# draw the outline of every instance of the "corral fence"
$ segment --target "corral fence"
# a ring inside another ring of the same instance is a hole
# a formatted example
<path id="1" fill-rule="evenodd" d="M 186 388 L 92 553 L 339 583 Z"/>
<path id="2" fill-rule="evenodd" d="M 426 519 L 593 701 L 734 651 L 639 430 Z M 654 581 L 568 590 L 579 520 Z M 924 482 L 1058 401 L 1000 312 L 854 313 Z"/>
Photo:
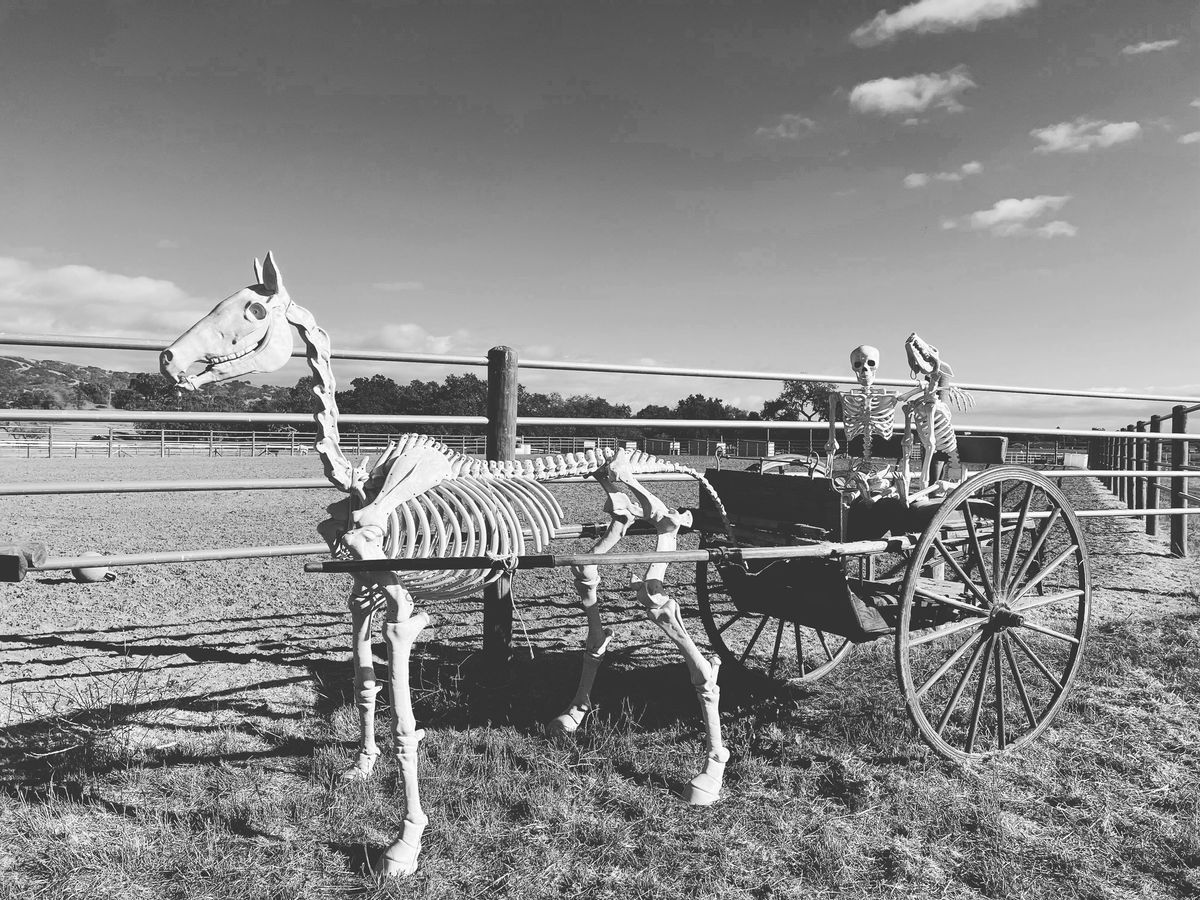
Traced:
<path id="1" fill-rule="evenodd" d="M 762 459 L 787 454 L 823 454 L 826 434 L 812 430 L 802 440 L 746 440 L 740 439 L 728 441 L 693 439 L 646 438 L 639 442 L 641 449 L 658 456 L 678 455 L 724 457 L 738 459 Z M 1050 441 L 1020 440 L 1020 436 L 1004 435 L 1009 438 L 1005 458 L 1006 463 L 1034 467 L 1063 466 L 1081 468 L 1086 464 L 1091 443 L 1085 438 L 1060 438 Z M 922 447 L 916 442 L 910 456 L 917 461 L 922 457 Z M 820 428 L 827 429 L 827 423 L 820 423 Z"/>
<path id="2" fill-rule="evenodd" d="M 963 383 L 958 386 L 969 391 L 1177 404 L 1171 415 L 1171 431 L 1162 429 L 1163 416 L 1117 431 L 1052 429 L 974 423 L 954 428 L 960 434 L 1007 435 L 1015 453 L 1023 440 L 1026 463 L 1069 466 L 1045 471 L 1052 478 L 1100 478 L 1125 504 L 1125 508 L 1077 510 L 1080 518 L 1124 516 L 1144 518 L 1148 532 L 1155 533 L 1157 517 L 1171 517 L 1170 550 L 1178 556 L 1187 555 L 1187 517 L 1200 511 L 1200 497 L 1188 493 L 1188 478 L 1200 476 L 1200 468 L 1190 465 L 1187 413 L 1200 408 L 1200 397 L 1194 397 L 1038 388 Z M 517 458 L 520 427 L 571 427 L 642 433 L 642 429 L 710 429 L 727 435 L 771 429 L 778 442 L 772 447 L 739 446 L 737 438 L 726 440 L 726 455 L 760 455 L 735 451 L 809 452 L 815 440 L 822 447 L 828 423 L 790 421 L 635 419 L 519 416 L 517 406 L 518 355 L 510 348 L 499 347 L 480 357 L 365 351 L 334 352 L 331 358 L 457 366 L 486 366 L 489 375 L 486 416 L 343 415 L 340 422 L 361 426 L 392 427 L 467 425 L 484 430 L 483 449 L 488 459 L 507 460 Z M 116 419 L 134 428 L 171 421 L 202 430 L 244 425 L 296 428 L 296 435 L 312 425 L 312 416 L 302 414 L 193 412 L 84 410 L 5 410 L 1 417 L 22 427 L 36 423 L 47 427 L 47 451 L 53 456 L 57 445 L 50 431 L 67 423 L 112 426 Z M 330 487 L 324 479 L 257 479 L 233 481 L 185 481 L 0 484 L 0 496 L 45 494 L 297 489 Z M 91 567 L 327 553 L 325 544 L 183 550 L 104 557 L 47 558 L 32 568 L 42 571 Z M 524 360 L 521 368 L 645 375 L 852 384 L 854 379 L 835 375 Z M 484 651 L 487 658 L 507 658 L 511 632 L 512 600 L 505 577 L 484 592 Z M 33 346 L 158 351 L 170 341 L 0 334 L 0 344 Z M 912 387 L 908 381 L 877 378 L 879 387 Z M 683 441 L 668 441 L 667 453 L 683 451 Z M 250 448 L 257 451 L 260 432 L 250 431 Z M 166 455 L 166 430 L 159 434 L 159 452 Z M 300 438 L 281 434 L 289 451 Z M 532 438 L 521 438 L 522 446 L 537 447 Z M 706 444 L 699 456 L 717 451 Z M 666 475 L 660 479 L 680 479 L 688 476 Z M 205 447 L 204 438 L 189 442 Z"/>
<path id="3" fill-rule="evenodd" d="M 100 427 L 68 423 L 48 423 L 26 422 L 5 427 L 0 410 L 0 457 L 35 458 L 84 458 L 161 457 L 189 456 L 210 457 L 301 456 L 310 454 L 316 439 L 315 431 L 294 429 L 278 430 L 243 430 L 220 428 L 196 429 L 157 427 L 135 428 L 132 423 L 115 423 Z M 530 436 L 520 438 L 515 450 L 518 456 L 545 453 L 564 453 L 619 446 L 627 443 L 610 437 Z M 358 456 L 381 452 L 396 435 L 392 432 L 356 432 L 343 433 L 341 443 L 344 451 Z M 482 456 L 487 452 L 485 435 L 433 435 L 437 440 L 464 454 Z M 121 416 L 121 410 L 112 410 L 114 420 Z"/>
<path id="4" fill-rule="evenodd" d="M 1200 504 L 1200 497 L 1188 491 L 1187 471 L 1200 472 L 1189 451 L 1195 446 L 1178 437 L 1187 434 L 1189 415 L 1200 410 L 1200 402 L 1189 405 L 1177 404 L 1165 415 L 1154 415 L 1121 428 L 1124 435 L 1093 438 L 1090 445 L 1088 466 L 1110 470 L 1102 481 L 1123 503 L 1132 508 L 1158 508 L 1162 494 L 1168 495 L 1170 507 L 1190 503 Z M 1170 519 L 1172 553 L 1187 555 L 1187 519 L 1180 516 Z M 1158 533 L 1157 515 L 1146 516 L 1146 533 L 1152 536 Z M 1165 425 L 1176 439 L 1168 445 L 1162 440 Z"/>
<path id="5" fill-rule="evenodd" d="M 22 422 L 5 424 L 0 410 L 0 457 L 37 458 L 209 457 L 308 456 L 316 439 L 315 431 L 292 428 L 246 430 L 218 428 L 135 427 L 133 423 L 98 424 Z M 825 435 L 811 430 L 802 440 L 647 438 L 626 440 L 610 437 L 517 435 L 515 455 L 582 452 L 591 449 L 626 447 L 661 456 L 686 455 L 696 457 L 767 458 L 783 454 L 823 454 Z M 1035 467 L 1065 466 L 1082 467 L 1087 459 L 1091 442 L 1081 438 L 1060 438 L 1054 441 L 1022 441 L 1010 436 L 1006 458 L 1007 463 Z M 381 452 L 395 433 L 354 431 L 341 434 L 342 449 L 357 456 Z M 477 456 L 486 455 L 486 435 L 429 434 L 457 452 Z M 912 456 L 919 460 L 922 448 L 916 443 Z M 122 411 L 111 411 L 116 420 Z"/>

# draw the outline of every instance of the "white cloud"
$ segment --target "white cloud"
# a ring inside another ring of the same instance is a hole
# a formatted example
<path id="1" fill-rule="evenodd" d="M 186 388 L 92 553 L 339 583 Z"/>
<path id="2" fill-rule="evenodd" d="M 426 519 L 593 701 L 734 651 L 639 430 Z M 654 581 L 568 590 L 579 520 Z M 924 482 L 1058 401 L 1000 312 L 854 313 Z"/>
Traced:
<path id="1" fill-rule="evenodd" d="M 1071 122 L 1064 122 L 1032 130 L 1029 134 L 1042 143 L 1034 151 L 1041 153 L 1082 153 L 1098 148 L 1105 148 L 1134 140 L 1142 134 L 1142 128 L 1138 122 L 1109 122 L 1081 117 Z"/>
<path id="2" fill-rule="evenodd" d="M 882 10 L 872 19 L 855 30 L 850 37 L 851 41 L 861 47 L 868 47 L 889 41 L 909 31 L 919 34 L 948 32 L 954 30 L 973 30 L 984 22 L 1012 17 L 1038 6 L 1038 0 L 919 0 L 902 7 L 892 14 Z"/>
<path id="3" fill-rule="evenodd" d="M 360 345 L 402 352 L 446 354 L 470 342 L 469 334 L 464 330 L 459 330 L 447 335 L 433 335 L 420 325 L 413 323 L 391 323 L 366 335 L 358 336 L 357 341 Z"/>
<path id="4" fill-rule="evenodd" d="M 130 276 L 108 272 L 84 265 L 41 267 L 16 257 L 0 257 L 0 312 L 7 331 L 44 333 L 99 335 L 115 337 L 173 337 L 187 328 L 211 308 L 213 302 L 192 297 L 171 281 L 141 276 Z"/>
<path id="5" fill-rule="evenodd" d="M 1200 98 L 1196 98 L 1191 101 L 1189 105 L 1194 108 L 1200 109 Z"/>
<path id="6" fill-rule="evenodd" d="M 961 112 L 964 108 L 958 98 L 963 91 L 976 86 L 965 66 L 959 66 L 943 73 L 918 74 L 902 78 L 882 78 L 857 85 L 849 94 L 850 106 L 858 112 L 886 115 L 919 113 L 934 108 L 941 108 L 951 112 Z"/>
<path id="7" fill-rule="evenodd" d="M 979 174 L 983 169 L 982 164 L 977 161 L 972 161 L 963 165 L 957 170 L 930 174 L 914 173 L 907 175 L 904 179 L 905 187 L 913 189 L 925 187 L 934 181 L 949 182 L 958 182 L 971 175 Z"/>
<path id="8" fill-rule="evenodd" d="M 1062 220 L 1055 220 L 1038 227 L 1034 229 L 1034 235 L 1045 238 L 1064 237 L 1074 237 L 1078 232 L 1077 227 L 1072 224 Z"/>
<path id="9" fill-rule="evenodd" d="M 816 128 L 816 122 L 809 118 L 796 114 L 783 114 L 775 125 L 768 127 L 758 127 L 754 133 L 755 137 L 768 140 L 798 140 Z"/>
<path id="10" fill-rule="evenodd" d="M 156 249 L 178 249 L 182 246 L 178 241 L 166 238 L 162 238 L 157 241 L 155 245 Z"/>
<path id="11" fill-rule="evenodd" d="M 1148 53 L 1164 51 L 1178 46 L 1181 42 L 1179 39 L 1170 39 L 1157 41 L 1143 42 L 1137 44 L 1127 45 L 1121 49 L 1121 53 L 1125 55 L 1140 55 Z"/>
<path id="12" fill-rule="evenodd" d="M 1059 210 L 1070 200 L 1070 196 L 1039 195 L 1035 197 L 1022 199 L 1012 198 L 1000 200 L 989 209 L 974 212 L 958 220 L 951 219 L 943 220 L 940 227 L 947 230 L 964 227 L 970 230 L 983 231 L 999 237 L 1033 236 L 1048 239 L 1058 237 L 1074 237 L 1078 231 L 1075 225 L 1061 220 L 1055 220 L 1034 226 L 1034 221 Z"/>
<path id="13" fill-rule="evenodd" d="M 371 284 L 374 289 L 385 292 L 402 292 L 419 291 L 424 290 L 424 284 L 419 281 L 393 281 L 389 282 L 378 282 Z"/>
<path id="14" fill-rule="evenodd" d="M 1178 138 L 1178 142 L 1182 144 L 1191 144 L 1200 142 L 1200 131 L 1192 132 L 1182 135 Z"/>

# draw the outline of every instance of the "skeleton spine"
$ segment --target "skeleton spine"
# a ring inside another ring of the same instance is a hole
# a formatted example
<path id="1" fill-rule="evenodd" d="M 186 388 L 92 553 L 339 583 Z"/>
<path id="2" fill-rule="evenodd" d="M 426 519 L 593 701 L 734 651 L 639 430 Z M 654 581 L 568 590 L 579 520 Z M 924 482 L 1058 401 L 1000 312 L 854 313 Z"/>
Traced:
<path id="1" fill-rule="evenodd" d="M 326 477 L 337 487 L 346 492 L 351 490 L 353 482 L 353 467 L 341 452 L 335 399 L 336 383 L 330 363 L 331 348 L 328 334 L 318 325 L 309 311 L 292 302 L 287 309 L 287 317 L 297 328 L 307 347 L 307 362 L 318 383 L 312 390 L 321 402 L 322 408 L 314 414 L 317 433 L 316 448 L 322 459 Z"/>

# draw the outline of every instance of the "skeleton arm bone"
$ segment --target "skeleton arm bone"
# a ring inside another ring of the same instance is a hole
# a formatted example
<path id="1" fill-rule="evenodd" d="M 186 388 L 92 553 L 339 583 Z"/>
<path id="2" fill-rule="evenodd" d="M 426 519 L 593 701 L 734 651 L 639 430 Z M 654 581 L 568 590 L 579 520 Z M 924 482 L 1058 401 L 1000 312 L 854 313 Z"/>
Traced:
<path id="1" fill-rule="evenodd" d="M 832 393 L 828 395 L 829 413 L 829 435 L 825 448 L 827 457 L 826 462 L 827 471 L 832 473 L 832 463 L 833 457 L 839 449 L 839 445 L 836 439 L 836 426 L 838 394 Z"/>

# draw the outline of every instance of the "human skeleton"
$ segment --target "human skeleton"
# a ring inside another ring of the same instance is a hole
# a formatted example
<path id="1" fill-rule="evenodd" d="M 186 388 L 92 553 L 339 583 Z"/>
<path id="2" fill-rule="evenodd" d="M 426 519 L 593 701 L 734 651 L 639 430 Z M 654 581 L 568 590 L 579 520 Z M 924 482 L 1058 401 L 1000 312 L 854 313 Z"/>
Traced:
<path id="1" fill-rule="evenodd" d="M 856 497 L 869 504 L 888 497 L 898 497 L 907 505 L 942 495 L 966 476 L 959 458 L 950 409 L 945 399 L 952 399 L 961 410 L 973 402 L 969 395 L 950 384 L 953 371 L 941 358 L 939 351 L 912 332 L 906 340 L 905 349 L 911 373 L 923 382 L 905 394 L 897 394 L 874 387 L 881 355 L 877 348 L 862 344 L 851 351 L 850 362 L 860 389 L 829 395 L 829 436 L 826 446 L 826 470 L 847 496 Z M 862 438 L 862 454 L 844 475 L 834 476 L 834 457 L 840 448 L 835 432 L 839 402 L 847 442 Z M 902 408 L 905 419 L 900 465 L 879 462 L 872 454 L 874 439 L 888 440 L 894 435 L 896 407 Z M 914 488 L 909 462 L 915 433 L 923 448 L 922 470 Z M 949 460 L 943 478 L 931 483 L 933 454 L 943 452 Z"/>
<path id="2" fill-rule="evenodd" d="M 356 574 L 349 598 L 352 619 L 355 692 L 360 728 L 359 754 L 345 778 L 368 778 L 379 755 L 374 728 L 376 684 L 371 647 L 372 618 L 375 611 L 384 611 L 384 634 L 389 648 L 393 735 L 405 792 L 406 812 L 401 835 L 383 854 L 381 870 L 388 875 L 408 875 L 416 869 L 422 833 L 428 821 L 418 797 L 417 748 L 425 733 L 417 728 L 410 695 L 408 666 L 412 645 L 430 617 L 415 610 L 414 599 L 446 599 L 473 595 L 498 576 L 515 555 L 542 550 L 562 525 L 562 510 L 543 482 L 569 476 L 592 475 L 604 487 L 611 523 L 592 551 L 603 554 L 616 546 L 637 519 L 650 521 L 657 533 L 657 550 L 675 550 L 679 528 L 692 524 L 690 512 L 669 509 L 638 481 L 638 475 L 677 472 L 693 475 L 711 495 L 728 528 L 728 518 L 711 484 L 694 470 L 641 453 L 607 449 L 510 462 L 485 462 L 464 456 L 426 436 L 405 435 L 389 445 L 372 467 L 351 465 L 340 449 L 329 339 L 308 311 L 291 301 L 270 252 L 261 267 L 255 259 L 256 283 L 230 296 L 161 353 L 160 368 L 181 389 L 194 390 L 208 383 L 279 368 L 291 357 L 293 324 L 306 344 L 318 399 L 316 447 L 329 480 L 351 498 L 319 529 L 336 555 L 358 559 L 491 556 L 498 564 L 490 569 L 407 572 L 386 571 Z M 684 793 L 691 804 L 706 805 L 717 801 L 729 752 L 723 745 L 719 718 L 718 659 L 703 657 L 685 630 L 677 602 L 663 592 L 666 563 L 654 563 L 637 584 L 639 602 L 683 654 L 700 703 L 707 746 L 704 767 Z M 554 724 L 563 731 L 576 731 L 592 708 L 590 689 L 613 636 L 599 617 L 597 566 L 573 567 L 576 589 L 588 623 L 581 678 L 574 700 Z"/>

